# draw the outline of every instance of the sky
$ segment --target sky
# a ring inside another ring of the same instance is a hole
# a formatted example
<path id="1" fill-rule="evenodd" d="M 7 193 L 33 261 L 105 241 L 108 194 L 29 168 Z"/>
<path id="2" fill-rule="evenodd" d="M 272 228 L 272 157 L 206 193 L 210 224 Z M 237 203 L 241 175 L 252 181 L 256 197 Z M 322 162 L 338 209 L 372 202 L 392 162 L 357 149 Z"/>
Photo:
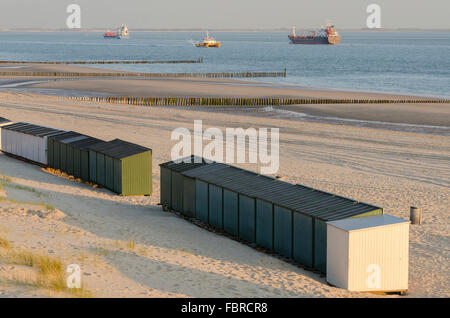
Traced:
<path id="1" fill-rule="evenodd" d="M 381 27 L 386 28 L 417 28 L 430 29 L 441 28 L 450 29 L 450 21 L 448 17 L 450 6 L 450 0 L 305 0 L 0 0 L 0 28 L 44 28 L 57 29 L 66 28 L 66 20 L 69 15 L 66 11 L 68 4 L 79 4 L 81 8 L 81 28 L 112 28 L 124 23 L 132 29 L 144 28 L 151 29 L 265 29 L 299 27 L 319 27 L 329 20 L 339 28 L 365 28 L 367 17 L 366 9 L 369 4 L 378 4 L 381 8 Z"/>

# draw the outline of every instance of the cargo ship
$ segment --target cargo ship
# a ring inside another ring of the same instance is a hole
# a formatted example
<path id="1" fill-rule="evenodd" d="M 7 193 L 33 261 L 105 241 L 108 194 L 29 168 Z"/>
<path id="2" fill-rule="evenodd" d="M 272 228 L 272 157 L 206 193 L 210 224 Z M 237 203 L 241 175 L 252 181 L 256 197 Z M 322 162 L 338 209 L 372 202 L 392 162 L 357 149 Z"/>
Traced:
<path id="1" fill-rule="evenodd" d="M 210 37 L 208 32 L 207 32 L 205 37 L 202 42 L 199 42 L 195 44 L 196 47 L 211 48 L 218 48 L 221 46 L 221 42 L 217 41 L 212 37 Z"/>
<path id="2" fill-rule="evenodd" d="M 123 24 L 118 28 L 117 32 L 111 32 L 109 31 L 104 34 L 104 38 L 107 39 L 128 39 L 129 37 L 129 32 L 128 27 L 124 24 Z"/>
<path id="3" fill-rule="evenodd" d="M 342 39 L 335 27 L 331 25 L 327 25 L 324 29 L 320 29 L 319 31 L 311 31 L 307 32 L 303 31 L 301 35 L 297 35 L 295 26 L 293 29 L 293 33 L 288 36 L 292 43 L 293 44 L 327 44 L 336 45 L 340 43 Z"/>

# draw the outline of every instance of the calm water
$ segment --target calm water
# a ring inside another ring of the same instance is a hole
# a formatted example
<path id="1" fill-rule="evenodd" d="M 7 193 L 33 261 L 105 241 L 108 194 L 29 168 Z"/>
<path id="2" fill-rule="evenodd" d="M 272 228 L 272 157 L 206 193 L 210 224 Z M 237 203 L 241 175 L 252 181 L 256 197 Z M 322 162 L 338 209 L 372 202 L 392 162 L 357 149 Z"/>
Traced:
<path id="1" fill-rule="evenodd" d="M 101 33 L 0 33 L 0 60 L 21 60 L 38 61 L 52 60 L 161 59 L 195 59 L 201 56 L 205 58 L 205 64 L 155 65 L 106 65 L 105 68 L 146 72 L 231 72 L 254 71 L 281 71 L 286 67 L 288 71 L 288 78 L 260 79 L 266 82 L 298 85 L 315 88 L 337 89 L 444 97 L 450 97 L 450 33 L 439 32 L 407 33 L 350 33 L 342 32 L 343 42 L 337 46 L 316 46 L 290 45 L 286 33 L 277 32 L 259 33 L 216 32 L 215 37 L 222 42 L 223 47 L 219 49 L 203 49 L 194 47 L 193 42 L 202 38 L 202 34 L 186 32 L 172 33 L 165 32 L 149 33 L 133 33 L 130 40 L 104 40 Z"/>

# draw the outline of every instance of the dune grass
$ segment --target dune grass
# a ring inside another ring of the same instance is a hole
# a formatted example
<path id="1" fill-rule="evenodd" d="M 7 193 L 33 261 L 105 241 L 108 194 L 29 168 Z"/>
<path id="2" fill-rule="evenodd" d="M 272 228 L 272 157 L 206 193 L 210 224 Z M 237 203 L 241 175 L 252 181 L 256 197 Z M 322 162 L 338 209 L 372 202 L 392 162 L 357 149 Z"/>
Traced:
<path id="1" fill-rule="evenodd" d="M 126 244 L 126 247 L 131 250 L 134 250 L 136 246 L 136 242 L 135 242 L 134 238 L 130 238 Z"/>
<path id="2" fill-rule="evenodd" d="M 5 183 L 9 183 L 13 180 L 10 177 L 0 174 L 0 182 Z"/>
<path id="3" fill-rule="evenodd" d="M 34 268 L 38 274 L 35 280 L 17 277 L 13 280 L 18 284 L 40 288 L 44 288 L 56 292 L 64 292 L 69 294 L 74 297 L 81 298 L 85 298 L 92 297 L 92 295 L 82 283 L 81 288 L 68 288 L 66 278 L 65 268 L 63 262 L 58 258 L 42 254 L 38 254 L 28 250 L 17 250 L 13 249 L 9 246 L 9 252 L 0 254 L 0 260 L 6 263 L 25 266 Z"/>
<path id="4" fill-rule="evenodd" d="M 1 236 L 0 237 L 0 248 L 6 249 L 10 249 L 11 247 L 10 242 L 5 238 Z"/>

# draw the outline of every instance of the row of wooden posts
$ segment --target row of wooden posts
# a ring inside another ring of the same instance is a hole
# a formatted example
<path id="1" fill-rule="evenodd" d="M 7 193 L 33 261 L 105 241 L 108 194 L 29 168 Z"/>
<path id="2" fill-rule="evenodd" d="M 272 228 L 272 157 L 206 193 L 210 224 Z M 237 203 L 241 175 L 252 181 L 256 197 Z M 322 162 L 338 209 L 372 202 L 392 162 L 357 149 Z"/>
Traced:
<path id="1" fill-rule="evenodd" d="M 98 61 L 100 60 L 94 61 L 0 61 L 0 64 L 190 64 L 203 63 L 205 58 L 201 57 L 195 60 L 108 60 Z"/>
<path id="2" fill-rule="evenodd" d="M 290 105 L 313 104 L 363 104 L 422 103 L 450 103 L 450 100 L 416 99 L 309 99 L 287 98 L 256 98 L 234 97 L 96 97 L 70 96 L 66 98 L 74 100 L 111 103 L 144 106 L 277 106 Z"/>
<path id="3" fill-rule="evenodd" d="M 282 72 L 235 72 L 213 73 L 144 73 L 122 72 L 31 72 L 25 71 L 7 72 L 1 71 L 0 76 L 15 76 L 38 77 L 56 77 L 63 78 L 67 77 L 71 78 L 82 77 L 135 77 L 158 78 L 188 78 L 192 77 L 197 78 L 246 78 L 269 77 L 286 77 L 286 69 Z"/>

